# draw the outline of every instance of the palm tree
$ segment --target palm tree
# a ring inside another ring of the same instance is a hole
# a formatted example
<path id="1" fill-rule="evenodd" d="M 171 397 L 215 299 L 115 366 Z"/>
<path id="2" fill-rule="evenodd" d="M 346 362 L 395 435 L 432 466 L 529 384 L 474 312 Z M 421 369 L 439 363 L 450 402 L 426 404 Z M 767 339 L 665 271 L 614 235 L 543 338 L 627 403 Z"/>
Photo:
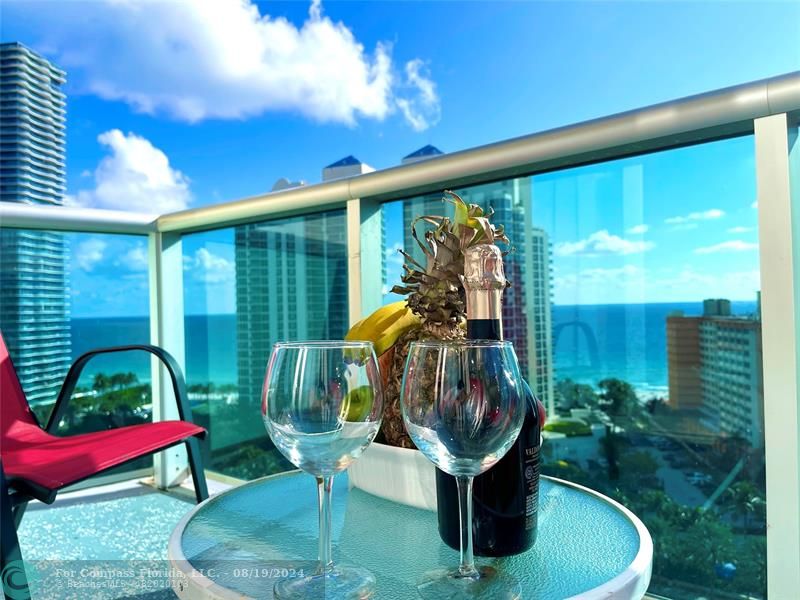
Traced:
<path id="1" fill-rule="evenodd" d="M 597 386 L 602 390 L 600 396 L 610 415 L 625 416 L 629 415 L 638 408 L 638 400 L 634 388 L 627 382 L 614 378 L 602 379 Z"/>
<path id="2" fill-rule="evenodd" d="M 749 529 L 750 517 L 756 514 L 762 514 L 766 504 L 765 501 L 757 487 L 751 481 L 741 481 L 734 484 L 725 491 L 724 496 L 724 511 L 730 514 L 743 513 L 745 530 Z"/>
<path id="3" fill-rule="evenodd" d="M 121 373 L 116 373 L 111 375 L 110 380 L 111 385 L 114 389 L 118 390 L 122 388 L 125 382 L 126 378 L 125 374 Z"/>
<path id="4" fill-rule="evenodd" d="M 100 392 L 107 390 L 111 384 L 109 377 L 105 373 L 99 372 L 94 376 L 93 383 L 93 389 Z"/>

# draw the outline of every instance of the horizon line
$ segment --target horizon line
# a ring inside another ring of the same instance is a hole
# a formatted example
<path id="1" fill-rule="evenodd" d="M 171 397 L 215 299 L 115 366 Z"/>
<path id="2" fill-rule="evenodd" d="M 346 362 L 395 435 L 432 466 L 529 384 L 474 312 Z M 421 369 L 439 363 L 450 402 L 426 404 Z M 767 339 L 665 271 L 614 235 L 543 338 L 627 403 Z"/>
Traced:
<path id="1" fill-rule="evenodd" d="M 552 303 L 551 306 L 558 307 L 585 306 L 635 306 L 648 305 L 671 304 L 701 304 L 705 299 L 701 300 L 667 301 L 643 302 L 630 302 L 590 303 L 562 304 Z M 99 316 L 77 315 L 69 317 L 72 319 L 92 319 L 115 318 L 149 318 L 150 314 L 132 315 L 105 315 Z M 238 312 L 226 312 L 222 313 L 195 313 L 185 314 L 184 317 L 236 316 Z M 721 298 L 729 301 L 733 303 L 739 303 L 746 302 L 756 304 L 758 300 L 752 299 L 733 299 Z M 716 298 L 707 298 L 710 299 L 718 299 Z"/>

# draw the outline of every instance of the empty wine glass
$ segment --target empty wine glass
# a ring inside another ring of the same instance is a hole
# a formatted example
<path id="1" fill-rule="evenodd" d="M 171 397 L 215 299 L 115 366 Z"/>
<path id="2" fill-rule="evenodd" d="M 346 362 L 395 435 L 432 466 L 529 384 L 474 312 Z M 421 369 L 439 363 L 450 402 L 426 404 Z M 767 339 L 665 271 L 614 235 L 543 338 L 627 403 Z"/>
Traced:
<path id="1" fill-rule="evenodd" d="M 511 342 L 468 340 L 463 342 L 424 341 L 411 343 L 401 389 L 402 414 L 409 434 L 419 450 L 440 469 L 456 478 L 459 495 L 460 544 L 460 566 L 455 569 L 440 569 L 424 574 L 418 585 L 419 594 L 426 599 L 463 598 L 490 598 L 494 600 L 520 597 L 519 585 L 514 579 L 489 567 L 475 568 L 472 544 L 472 479 L 490 468 L 511 448 L 521 429 L 525 415 L 525 395 L 516 356 Z"/>
<path id="2" fill-rule="evenodd" d="M 321 341 L 323 342 L 275 343 L 269 362 L 262 397 L 262 414 L 265 426 L 275 446 L 293 464 L 316 478 L 319 497 L 319 566 L 316 572 L 304 577 L 286 579 L 275 583 L 274 594 L 278 599 L 321 598 L 369 598 L 375 591 L 375 577 L 364 568 L 333 564 L 331 545 L 331 501 L 333 477 L 354 462 L 369 445 L 379 430 L 383 406 L 382 384 L 372 342 Z"/>

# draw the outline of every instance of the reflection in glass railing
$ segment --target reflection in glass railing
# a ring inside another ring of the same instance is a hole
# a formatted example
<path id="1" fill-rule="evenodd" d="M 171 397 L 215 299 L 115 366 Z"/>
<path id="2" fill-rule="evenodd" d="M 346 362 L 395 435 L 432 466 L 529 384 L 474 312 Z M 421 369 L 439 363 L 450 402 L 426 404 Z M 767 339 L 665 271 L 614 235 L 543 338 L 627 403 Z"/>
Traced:
<path id="1" fill-rule="evenodd" d="M 250 479 L 293 468 L 270 443 L 260 418 L 261 391 L 272 343 L 283 340 L 342 339 L 347 331 L 348 307 L 346 233 L 346 222 L 343 210 L 245 225 L 230 229 L 187 235 L 183 237 L 186 358 L 190 399 L 196 419 L 210 431 L 205 464 L 212 470 L 234 477 Z"/>
<path id="2" fill-rule="evenodd" d="M 759 269 L 753 138 L 743 137 L 456 190 L 467 200 L 495 210 L 494 222 L 505 225 L 513 249 L 506 259 L 512 287 L 506 292 L 503 317 L 506 337 L 514 341 L 530 383 L 549 408 L 543 448 L 543 473 L 584 484 L 620 500 L 642 518 L 654 537 L 655 555 L 651 592 L 677 599 L 704 597 L 766 597 L 766 513 Z M 421 260 L 409 228 L 412 217 L 449 210 L 437 194 L 389 203 L 383 206 L 386 259 L 385 303 L 396 298 L 387 293 L 401 274 L 397 251 L 400 247 Z"/>
<path id="3" fill-rule="evenodd" d="M 0 326 L 27 398 L 40 423 L 46 423 L 57 394 L 73 360 L 88 350 L 102 347 L 149 342 L 149 315 L 146 240 L 137 236 L 61 233 L 57 232 L 1 229 L 0 237 Z M 126 352 L 95 358 L 87 364 L 58 430 L 58 435 L 72 435 L 151 421 L 152 413 L 149 358 L 143 353 Z M 119 472 L 152 465 L 152 461 L 146 458 L 114 470 Z"/>

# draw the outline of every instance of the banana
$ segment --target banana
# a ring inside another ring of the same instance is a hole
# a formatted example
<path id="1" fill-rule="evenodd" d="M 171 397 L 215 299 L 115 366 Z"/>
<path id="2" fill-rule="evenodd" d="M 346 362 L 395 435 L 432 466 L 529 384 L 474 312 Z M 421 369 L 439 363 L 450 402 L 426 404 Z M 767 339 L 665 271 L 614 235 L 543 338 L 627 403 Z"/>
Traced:
<path id="1" fill-rule="evenodd" d="M 383 319 L 404 308 L 405 308 L 405 301 L 401 301 L 383 306 L 367 317 L 359 321 L 351 327 L 345 337 L 345 340 L 373 340 L 369 333 L 375 331 L 376 324 Z"/>
<path id="2" fill-rule="evenodd" d="M 377 357 L 381 355 L 392 347 L 403 334 L 421 326 L 421 319 L 409 309 L 405 308 L 399 319 L 394 320 L 388 328 L 383 331 L 383 335 L 374 343 Z"/>
<path id="3" fill-rule="evenodd" d="M 399 301 L 380 308 L 354 325 L 347 334 L 345 340 L 368 340 L 373 342 L 376 355 L 379 356 L 391 348 L 402 335 L 408 331 L 419 327 L 421 323 L 420 318 L 408 308 L 405 301 Z"/>
<path id="4" fill-rule="evenodd" d="M 345 337 L 346 340 L 373 340 L 374 332 L 379 330 L 379 323 L 397 313 L 398 314 L 404 309 L 406 305 L 405 301 L 401 301 L 383 306 L 365 318 L 357 322 L 348 332 Z"/>
<path id="5" fill-rule="evenodd" d="M 359 331 L 361 326 L 362 326 L 366 319 L 362 319 L 356 323 L 350 328 L 345 337 L 345 341 L 346 340 L 354 341 L 362 339 L 356 336 Z"/>

